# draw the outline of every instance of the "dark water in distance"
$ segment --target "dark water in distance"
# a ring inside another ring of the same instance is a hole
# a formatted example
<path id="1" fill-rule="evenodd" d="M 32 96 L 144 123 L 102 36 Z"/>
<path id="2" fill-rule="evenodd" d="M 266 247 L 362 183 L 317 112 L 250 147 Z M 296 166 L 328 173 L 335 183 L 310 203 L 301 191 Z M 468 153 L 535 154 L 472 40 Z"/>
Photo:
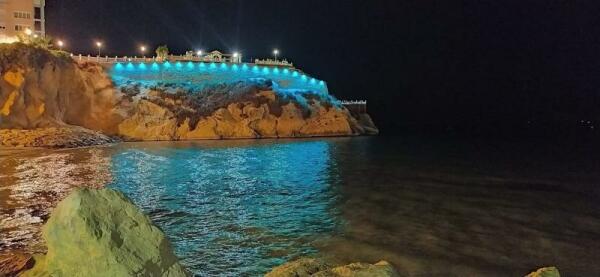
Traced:
<path id="1" fill-rule="evenodd" d="M 256 140 L 156 143 L 126 143 L 113 146 L 44 153 L 38 159 L 13 157 L 0 163 L 0 181 L 12 181 L 3 194 L 10 198 L 33 174 L 21 174 L 25 170 L 43 170 L 46 156 L 55 164 L 57 159 L 67 165 L 96 163 L 111 175 L 108 186 L 121 190 L 138 204 L 168 235 L 183 263 L 199 276 L 258 275 L 287 260 L 304 255 L 322 255 L 339 262 L 389 260 L 401 273 L 412 276 L 522 276 L 539 266 L 556 265 L 564 276 L 600 276 L 600 265 L 596 262 L 600 252 L 600 158 L 598 148 L 592 144 L 557 142 L 497 143 L 449 139 L 427 140 L 405 137 L 362 137 L 297 140 Z M 87 182 L 106 173 L 90 172 L 86 169 L 77 174 L 61 173 L 60 179 Z M 34 162 L 36 167 L 20 165 Z"/>

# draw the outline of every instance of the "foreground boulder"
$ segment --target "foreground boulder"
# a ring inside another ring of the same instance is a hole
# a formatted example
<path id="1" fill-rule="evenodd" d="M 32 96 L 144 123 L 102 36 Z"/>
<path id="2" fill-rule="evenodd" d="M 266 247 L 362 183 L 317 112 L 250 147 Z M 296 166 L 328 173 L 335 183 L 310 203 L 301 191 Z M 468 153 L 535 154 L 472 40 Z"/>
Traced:
<path id="1" fill-rule="evenodd" d="M 25 272 L 23 276 L 160 276 L 173 277 L 189 275 L 178 261 L 172 250 L 169 242 L 162 231 L 157 227 L 128 199 L 122 193 L 109 189 L 80 189 L 75 191 L 57 205 L 43 229 L 43 236 L 47 244 L 48 251 L 46 255 L 36 257 L 36 263 L 33 269 Z"/>
<path id="2" fill-rule="evenodd" d="M 265 277 L 349 277 L 394 277 L 399 276 L 398 274 L 391 264 L 385 261 L 381 261 L 375 264 L 361 263 L 353 263 L 346 265 L 334 267 L 318 259 L 306 258 L 303 258 L 284 264 L 275 268 L 270 272 L 265 275 Z"/>

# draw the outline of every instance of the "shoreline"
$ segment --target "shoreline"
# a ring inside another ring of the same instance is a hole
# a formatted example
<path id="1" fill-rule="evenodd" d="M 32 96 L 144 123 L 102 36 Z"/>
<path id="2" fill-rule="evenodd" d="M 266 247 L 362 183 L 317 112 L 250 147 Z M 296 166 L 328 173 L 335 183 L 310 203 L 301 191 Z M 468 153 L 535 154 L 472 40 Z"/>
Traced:
<path id="1" fill-rule="evenodd" d="M 0 129 L 0 154 L 11 154 L 5 151 L 16 151 L 42 149 L 75 149 L 99 146 L 106 146 L 120 143 L 137 142 L 179 142 L 210 141 L 241 140 L 263 140 L 267 139 L 276 140 L 288 140 L 318 138 L 366 137 L 377 136 L 374 134 L 325 134 L 290 136 L 262 136 L 254 137 L 246 136 L 213 138 L 209 137 L 205 138 L 192 138 L 171 140 L 167 139 L 155 139 L 141 140 L 133 139 L 129 140 L 118 137 L 109 137 L 99 132 L 90 130 L 78 126 L 56 127 L 29 129 L 25 130 L 21 129 Z M 65 136 L 59 132 L 71 129 L 80 129 L 75 132 Z M 88 134 L 94 134 L 98 135 L 98 139 L 90 138 Z M 11 142 L 18 141 L 23 144 L 14 145 L 5 142 Z M 51 134 L 51 129 L 55 129 L 58 134 Z M 14 136 L 10 136 L 10 134 L 18 134 Z"/>

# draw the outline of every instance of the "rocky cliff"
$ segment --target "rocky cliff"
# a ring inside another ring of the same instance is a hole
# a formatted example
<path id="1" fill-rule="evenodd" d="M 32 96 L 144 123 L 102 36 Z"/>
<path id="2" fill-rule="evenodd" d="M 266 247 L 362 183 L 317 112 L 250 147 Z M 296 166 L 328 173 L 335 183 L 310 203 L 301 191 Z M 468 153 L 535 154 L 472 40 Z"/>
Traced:
<path id="1" fill-rule="evenodd" d="M 207 87 L 197 91 L 166 83 L 146 87 L 139 83 L 130 83 L 116 86 L 102 67 L 95 63 L 75 61 L 61 52 L 51 52 L 22 44 L 0 45 L 0 129 L 16 129 L 37 130 L 18 134 L 25 139 L 14 139 L 13 132 L 1 132 L 0 144 L 9 145 L 35 146 L 44 145 L 44 141 L 54 141 L 49 145 L 85 145 L 102 143 L 108 140 L 104 136 L 93 139 L 77 139 L 79 131 L 65 130 L 77 126 L 96 131 L 102 134 L 125 140 L 175 140 L 241 138 L 271 138 L 376 134 L 378 130 L 367 114 L 353 115 L 331 96 L 308 92 L 288 94 L 274 91 L 269 80 L 250 80 Z M 64 136 L 57 142 L 47 138 L 52 136 L 47 130 L 56 130 Z M 72 141 L 63 134 L 73 134 Z M 20 144 L 23 140 L 37 143 Z M 38 128 L 45 128 L 43 133 L 37 132 Z"/>

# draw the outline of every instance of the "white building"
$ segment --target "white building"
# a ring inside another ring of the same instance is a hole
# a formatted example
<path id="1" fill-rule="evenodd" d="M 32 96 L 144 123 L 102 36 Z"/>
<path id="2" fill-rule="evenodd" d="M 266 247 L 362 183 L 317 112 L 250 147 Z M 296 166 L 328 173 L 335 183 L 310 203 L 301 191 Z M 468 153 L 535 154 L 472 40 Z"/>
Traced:
<path id="1" fill-rule="evenodd" d="M 17 35 L 29 29 L 36 35 L 41 36 L 45 36 L 45 0 L 0 0 L 0 43 L 9 43 L 17 40 Z"/>

